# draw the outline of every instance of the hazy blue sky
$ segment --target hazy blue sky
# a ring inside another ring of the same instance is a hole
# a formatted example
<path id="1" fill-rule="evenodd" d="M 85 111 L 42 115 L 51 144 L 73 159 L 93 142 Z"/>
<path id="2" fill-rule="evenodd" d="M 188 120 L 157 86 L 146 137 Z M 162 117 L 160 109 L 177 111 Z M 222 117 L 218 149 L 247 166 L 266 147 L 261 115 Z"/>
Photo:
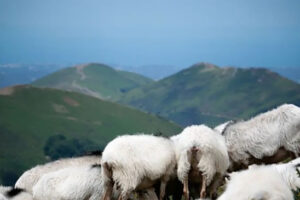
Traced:
<path id="1" fill-rule="evenodd" d="M 221 65 L 250 66 L 300 66 L 300 0 L 0 0 L 0 63 L 58 63 L 62 64 L 71 63 L 98 62 L 126 65 L 143 65 L 156 64 L 182 66 L 186 67 L 201 60 Z"/>

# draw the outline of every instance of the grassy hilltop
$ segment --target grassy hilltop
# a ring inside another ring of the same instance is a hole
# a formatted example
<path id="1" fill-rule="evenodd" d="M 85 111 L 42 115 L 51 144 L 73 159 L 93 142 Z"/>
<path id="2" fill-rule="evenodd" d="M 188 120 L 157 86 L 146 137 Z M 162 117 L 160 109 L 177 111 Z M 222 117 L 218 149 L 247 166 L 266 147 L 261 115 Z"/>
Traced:
<path id="1" fill-rule="evenodd" d="M 300 85 L 294 82 L 280 76 L 278 74 L 262 68 L 235 68 L 231 67 L 223 68 L 210 64 L 204 63 L 200 63 L 159 81 L 129 91 L 121 100 L 122 103 L 131 105 L 140 109 L 155 113 L 174 121 L 182 125 L 187 125 L 197 123 L 205 123 L 210 125 L 214 125 L 227 120 L 241 118 L 247 118 L 256 114 L 267 110 L 283 103 L 294 103 L 300 105 Z"/>
<path id="2" fill-rule="evenodd" d="M 114 101 L 118 99 L 125 93 L 134 88 L 154 82 L 152 80 L 141 75 L 129 72 L 124 71 L 116 70 L 104 64 L 99 64 L 93 63 L 91 64 L 81 65 L 74 67 L 65 68 L 40 79 L 32 83 L 34 86 L 43 87 L 56 88 L 66 90 L 73 91 L 85 94 L 107 100 Z"/>

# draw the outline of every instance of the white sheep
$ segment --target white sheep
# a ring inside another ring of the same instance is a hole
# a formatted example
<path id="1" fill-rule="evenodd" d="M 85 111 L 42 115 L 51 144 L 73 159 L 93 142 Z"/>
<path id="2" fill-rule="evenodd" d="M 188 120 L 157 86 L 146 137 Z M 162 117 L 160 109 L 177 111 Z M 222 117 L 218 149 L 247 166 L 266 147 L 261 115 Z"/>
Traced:
<path id="1" fill-rule="evenodd" d="M 33 190 L 33 195 L 34 199 L 39 200 L 64 200 L 68 199 L 77 200 L 100 200 L 103 192 L 102 190 L 101 171 L 100 165 L 94 165 L 92 166 L 86 165 L 82 166 L 76 166 L 64 168 L 56 171 L 47 173 L 42 176 L 38 182 L 34 185 Z"/>
<path id="2" fill-rule="evenodd" d="M 103 195 L 103 183 L 101 177 L 101 165 L 93 165 L 91 166 L 76 166 L 64 168 L 54 172 L 50 172 L 43 175 L 33 188 L 33 196 L 35 200 L 64 200 L 68 199 L 77 200 L 100 200 Z M 132 194 L 131 199 L 150 200 L 155 200 L 156 195 L 153 188 L 145 191 L 139 191 L 138 195 L 134 196 Z M 116 199 L 119 195 L 119 190 L 115 187 L 118 185 L 114 185 L 112 199 Z"/>
<path id="3" fill-rule="evenodd" d="M 8 191 L 12 189 L 12 187 L 6 186 L 4 186 L 0 185 L 0 200 L 7 200 L 7 197 L 5 195 Z"/>
<path id="4" fill-rule="evenodd" d="M 293 200 L 293 195 L 291 191 L 285 183 L 279 173 L 275 169 L 269 168 L 260 168 L 253 169 L 236 172 L 230 175 L 230 180 L 227 185 L 226 190 L 217 200 L 230 200 L 234 199 L 245 200 Z"/>
<path id="5" fill-rule="evenodd" d="M 207 187 L 210 187 L 210 191 L 208 195 L 211 197 L 215 194 L 216 190 L 219 185 L 222 178 L 229 166 L 229 159 L 224 139 L 220 134 L 208 127 L 204 125 L 194 125 L 186 128 L 178 135 L 171 137 L 172 141 L 173 140 L 176 151 L 177 169 L 177 175 L 179 179 L 184 185 L 184 193 L 185 199 L 189 199 L 189 192 L 188 183 L 189 181 L 199 183 L 201 184 L 200 198 L 206 198 L 206 191 Z"/>
<path id="6" fill-rule="evenodd" d="M 22 189 L 14 188 L 10 186 L 0 186 L 0 200 L 33 200 L 32 195 L 24 190 Z"/>
<path id="7" fill-rule="evenodd" d="M 33 187 L 39 180 L 44 174 L 58 170 L 63 168 L 75 166 L 89 166 L 95 164 L 100 164 L 101 157 L 99 153 L 94 154 L 82 156 L 78 157 L 61 159 L 56 161 L 47 163 L 43 165 L 38 165 L 29 170 L 28 170 L 22 174 L 20 178 L 16 181 L 15 187 L 24 189 L 30 193 L 32 194 L 32 189 Z"/>
<path id="8" fill-rule="evenodd" d="M 290 189 L 295 191 L 300 188 L 300 177 L 298 173 L 300 168 L 300 158 L 298 158 L 284 164 L 277 164 L 269 165 L 272 167 L 276 169 L 279 173 L 283 179 L 286 184 Z"/>
<path id="9" fill-rule="evenodd" d="M 298 157 L 300 149 L 300 108 L 291 104 L 284 104 L 275 109 L 259 115 L 247 121 L 241 121 L 233 124 L 229 124 L 223 131 L 230 158 L 233 163 L 232 170 L 236 170 L 242 168 L 246 168 L 248 165 L 256 163 L 276 163 L 284 160 L 288 157 Z"/>
<path id="10" fill-rule="evenodd" d="M 0 200 L 6 200 L 6 197 L 4 196 L 2 195 L 4 194 L 0 194 Z"/>
<path id="11" fill-rule="evenodd" d="M 293 200 L 292 190 L 297 190 L 300 186 L 300 178 L 297 172 L 297 168 L 299 168 L 300 158 L 293 161 L 285 164 L 261 165 L 263 166 L 255 165 L 251 165 L 248 170 L 237 172 L 230 174 L 230 180 L 227 184 L 225 192 L 217 200 L 230 200 L 234 199 L 245 200 Z"/>
<path id="12" fill-rule="evenodd" d="M 120 136 L 108 143 L 103 152 L 101 161 L 102 169 L 102 176 L 104 184 L 104 189 L 105 193 L 103 199 L 105 200 L 111 198 L 112 187 L 115 183 L 119 187 L 121 192 L 119 200 L 127 200 L 130 193 L 136 190 L 141 190 L 151 188 L 157 181 L 161 181 L 160 190 L 160 199 L 163 200 L 166 184 L 170 177 L 174 174 L 176 162 L 174 149 L 172 141 L 166 138 L 149 135 L 142 135 L 128 135 Z"/>

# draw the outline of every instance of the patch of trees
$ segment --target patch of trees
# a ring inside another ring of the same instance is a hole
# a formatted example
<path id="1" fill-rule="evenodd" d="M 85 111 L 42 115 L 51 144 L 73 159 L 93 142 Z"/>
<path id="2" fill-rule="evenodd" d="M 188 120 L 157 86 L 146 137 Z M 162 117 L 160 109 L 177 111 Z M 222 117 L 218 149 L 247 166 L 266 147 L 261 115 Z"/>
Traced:
<path id="1" fill-rule="evenodd" d="M 62 158 L 78 156 L 83 154 L 83 153 L 99 149 L 99 146 L 97 145 L 93 142 L 87 139 L 70 138 L 66 138 L 65 136 L 61 134 L 56 134 L 58 135 L 51 136 L 48 138 L 44 147 L 44 154 L 50 157 L 51 160 L 56 160 Z"/>

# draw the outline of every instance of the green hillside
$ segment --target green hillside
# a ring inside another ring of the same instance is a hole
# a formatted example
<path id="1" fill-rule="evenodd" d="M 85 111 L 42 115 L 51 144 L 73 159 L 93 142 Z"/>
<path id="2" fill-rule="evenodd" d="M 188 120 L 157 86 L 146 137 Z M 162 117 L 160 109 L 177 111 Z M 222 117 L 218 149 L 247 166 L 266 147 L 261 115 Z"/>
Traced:
<path id="1" fill-rule="evenodd" d="M 58 139 L 64 142 L 61 147 L 62 150 L 66 150 L 65 146 L 72 148 L 72 143 L 80 147 L 81 143 L 86 143 L 98 149 L 104 148 L 105 144 L 119 134 L 142 132 L 149 133 L 157 133 L 161 132 L 166 135 L 174 134 L 180 131 L 180 127 L 168 121 L 140 111 L 117 104 L 100 100 L 96 98 L 77 93 L 64 91 L 55 89 L 37 88 L 30 86 L 18 86 L 0 90 L 0 184 L 10 184 L 26 169 L 38 163 L 44 162 L 47 160 L 44 152 L 50 152 L 54 149 L 45 146 Z"/>
<path id="2" fill-rule="evenodd" d="M 58 71 L 40 79 L 32 83 L 34 86 L 41 87 L 47 87 L 73 91 L 89 95 L 103 99 L 114 101 L 118 99 L 126 92 L 134 88 L 154 82 L 152 80 L 143 76 L 134 73 L 116 70 L 106 65 L 93 63 L 92 64 L 82 65 L 68 68 Z"/>
<path id="3" fill-rule="evenodd" d="M 157 82 L 133 90 L 128 92 L 121 102 L 162 116 L 183 125 L 205 123 L 211 125 L 215 125 L 219 123 L 230 119 L 247 118 L 261 112 L 283 103 L 294 103 L 300 105 L 300 85 L 266 69 L 252 68 L 245 69 L 243 68 L 221 68 L 212 64 L 200 63 Z"/>

